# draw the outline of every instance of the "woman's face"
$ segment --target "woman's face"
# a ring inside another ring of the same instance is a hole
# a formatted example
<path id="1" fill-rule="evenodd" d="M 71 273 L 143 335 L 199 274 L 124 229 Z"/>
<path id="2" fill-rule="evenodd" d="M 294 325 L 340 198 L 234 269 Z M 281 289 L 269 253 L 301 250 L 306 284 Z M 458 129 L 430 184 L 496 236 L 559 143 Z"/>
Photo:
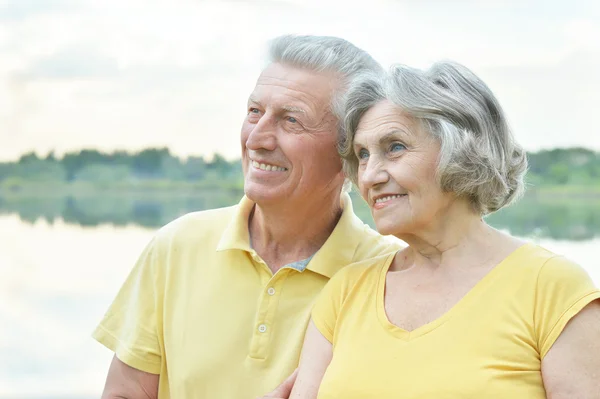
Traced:
<path id="1" fill-rule="evenodd" d="M 436 173 L 440 149 L 440 143 L 427 132 L 412 118 L 408 116 L 396 105 L 386 100 L 377 104 L 364 114 L 359 123 L 353 144 L 355 154 L 358 160 L 358 186 L 363 197 L 369 204 L 378 231 L 383 235 L 391 234 L 401 237 L 407 234 L 417 234 L 421 230 L 429 228 L 445 211 L 452 204 L 454 197 L 450 194 L 442 191 L 436 179 Z"/>

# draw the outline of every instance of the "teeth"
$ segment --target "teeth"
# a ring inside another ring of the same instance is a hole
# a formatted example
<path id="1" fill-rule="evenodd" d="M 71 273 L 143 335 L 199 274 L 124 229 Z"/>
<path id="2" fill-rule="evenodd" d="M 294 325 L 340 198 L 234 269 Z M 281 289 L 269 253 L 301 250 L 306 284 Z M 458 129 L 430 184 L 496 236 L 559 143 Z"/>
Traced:
<path id="1" fill-rule="evenodd" d="M 259 169 L 267 171 L 286 171 L 287 169 L 282 167 L 261 163 L 256 162 L 258 161 L 252 161 L 252 166 Z"/>
<path id="2" fill-rule="evenodd" d="M 378 198 L 375 201 L 375 203 L 384 202 L 392 199 L 401 197 L 403 195 L 392 195 L 390 196 L 389 196 Z"/>

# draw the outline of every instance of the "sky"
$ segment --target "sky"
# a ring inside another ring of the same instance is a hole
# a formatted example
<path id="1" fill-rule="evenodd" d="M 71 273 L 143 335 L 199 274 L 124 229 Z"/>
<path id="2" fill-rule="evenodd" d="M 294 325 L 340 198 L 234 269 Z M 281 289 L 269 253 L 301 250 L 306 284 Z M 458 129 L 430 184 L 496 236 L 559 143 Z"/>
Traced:
<path id="1" fill-rule="evenodd" d="M 529 151 L 559 147 L 585 146 L 600 151 L 600 128 L 593 118 L 600 103 L 600 4 L 597 0 L 549 1 L 478 0 L 372 0 L 364 1 L 276 0 L 0 0 L 0 161 L 13 160 L 32 150 L 43 156 L 52 150 L 58 155 L 87 147 L 108 151 L 119 149 L 134 151 L 149 147 L 166 146 L 178 156 L 221 154 L 232 160 L 240 155 L 239 132 L 246 110 L 246 100 L 265 64 L 268 40 L 285 33 L 331 35 L 343 37 L 369 52 L 386 67 L 395 62 L 423 68 L 438 60 L 454 60 L 471 68 L 491 87 L 506 111 L 517 140 Z"/>

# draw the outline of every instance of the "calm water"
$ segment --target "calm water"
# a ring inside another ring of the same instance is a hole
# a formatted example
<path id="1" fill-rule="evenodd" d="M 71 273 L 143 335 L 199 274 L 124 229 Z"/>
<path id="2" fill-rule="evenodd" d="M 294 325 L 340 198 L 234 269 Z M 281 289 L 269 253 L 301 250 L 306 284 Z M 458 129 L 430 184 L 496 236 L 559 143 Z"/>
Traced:
<path id="1" fill-rule="evenodd" d="M 55 198 L 20 200 L 0 199 L 0 398 L 86 398 L 99 397 L 112 354 L 90 338 L 90 333 L 103 314 L 138 255 L 158 226 L 187 211 L 235 203 L 238 196 L 230 193 L 207 197 L 147 198 L 116 197 L 104 198 Z M 567 255 L 584 266 L 596 282 L 600 285 L 600 265 L 597 260 L 600 243 L 600 205 L 597 200 L 561 201 L 525 198 L 522 203 L 489 219 L 490 223 L 541 244 L 554 251 Z M 367 210 L 361 202 L 355 201 L 359 215 L 366 221 L 371 222 Z"/>

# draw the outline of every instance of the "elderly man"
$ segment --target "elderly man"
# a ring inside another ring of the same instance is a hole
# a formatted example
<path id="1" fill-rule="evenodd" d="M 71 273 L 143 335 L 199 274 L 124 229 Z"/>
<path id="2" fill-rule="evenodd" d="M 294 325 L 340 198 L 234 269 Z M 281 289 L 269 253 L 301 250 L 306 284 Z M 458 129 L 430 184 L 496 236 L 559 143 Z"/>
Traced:
<path id="1" fill-rule="evenodd" d="M 245 196 L 237 206 L 188 214 L 160 229 L 144 251 L 94 334 L 95 339 L 116 353 L 108 372 L 103 398 L 205 398 L 234 399 L 255 398 L 271 390 L 296 368 L 305 331 L 315 297 L 333 274 L 348 264 L 396 250 L 398 246 L 378 235 L 355 216 L 349 197 L 342 189 L 345 181 L 336 148 L 338 121 L 335 111 L 349 81 L 360 71 L 381 68 L 368 54 L 338 37 L 284 36 L 273 40 L 270 49 L 270 63 L 260 76 L 248 100 L 247 115 L 241 130 L 241 141 Z"/>

